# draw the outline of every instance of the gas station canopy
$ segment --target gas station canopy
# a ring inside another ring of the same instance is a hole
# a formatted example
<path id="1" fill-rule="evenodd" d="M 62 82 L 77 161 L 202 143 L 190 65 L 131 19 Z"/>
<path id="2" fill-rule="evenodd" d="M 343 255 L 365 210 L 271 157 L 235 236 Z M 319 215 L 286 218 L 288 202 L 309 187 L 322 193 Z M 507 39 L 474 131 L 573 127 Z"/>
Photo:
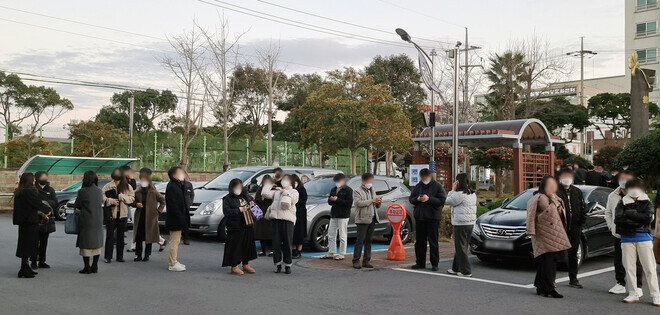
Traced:
<path id="1" fill-rule="evenodd" d="M 18 172 L 19 177 L 26 172 L 30 172 L 45 171 L 51 174 L 82 174 L 86 171 L 91 170 L 99 174 L 110 174 L 114 168 L 129 164 L 139 159 L 135 158 L 108 158 L 86 157 L 64 156 L 40 155 L 35 155 L 26 161 L 21 167 Z"/>

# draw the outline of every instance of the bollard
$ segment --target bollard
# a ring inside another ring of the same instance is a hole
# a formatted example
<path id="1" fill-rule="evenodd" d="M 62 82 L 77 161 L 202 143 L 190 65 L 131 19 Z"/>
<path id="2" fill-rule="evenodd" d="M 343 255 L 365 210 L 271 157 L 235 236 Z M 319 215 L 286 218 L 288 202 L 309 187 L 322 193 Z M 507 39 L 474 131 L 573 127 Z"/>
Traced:
<path id="1" fill-rule="evenodd" d="M 403 246 L 402 240 L 400 236 L 400 229 L 403 222 L 405 221 L 407 212 L 403 206 L 399 204 L 393 204 L 388 207 L 386 212 L 386 216 L 388 220 L 392 226 L 392 236 L 388 251 L 387 260 L 405 261 L 405 250 Z"/>

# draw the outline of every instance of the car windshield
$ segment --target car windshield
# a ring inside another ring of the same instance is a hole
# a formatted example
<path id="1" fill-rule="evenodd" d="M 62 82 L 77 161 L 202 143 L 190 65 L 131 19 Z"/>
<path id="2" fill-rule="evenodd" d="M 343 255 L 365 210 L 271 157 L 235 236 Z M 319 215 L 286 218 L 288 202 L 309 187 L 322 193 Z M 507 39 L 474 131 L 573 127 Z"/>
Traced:
<path id="1" fill-rule="evenodd" d="M 228 190 L 228 185 L 232 179 L 237 178 L 244 182 L 256 173 L 254 171 L 238 170 L 230 170 L 218 176 L 203 186 L 202 185 L 201 189 L 215 190 Z"/>
<path id="2" fill-rule="evenodd" d="M 73 191 L 76 191 L 80 189 L 82 184 L 82 182 L 77 182 L 75 183 L 70 185 L 63 189 L 61 190 L 67 192 Z"/>
<path id="3" fill-rule="evenodd" d="M 305 187 L 308 195 L 310 196 L 323 197 L 328 196 L 332 188 L 335 187 L 335 183 L 331 177 L 322 177 L 305 183 Z"/>
<path id="4" fill-rule="evenodd" d="M 511 200 L 504 206 L 503 205 L 502 209 L 515 210 L 526 210 L 528 201 L 531 199 L 535 191 L 536 190 L 528 190 L 516 196 Z"/>

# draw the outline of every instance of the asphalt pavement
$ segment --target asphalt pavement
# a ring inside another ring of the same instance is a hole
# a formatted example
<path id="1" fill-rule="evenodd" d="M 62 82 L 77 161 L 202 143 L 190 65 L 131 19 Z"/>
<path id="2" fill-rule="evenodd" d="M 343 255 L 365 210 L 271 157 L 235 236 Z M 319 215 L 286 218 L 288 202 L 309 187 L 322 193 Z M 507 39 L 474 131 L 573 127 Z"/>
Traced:
<path id="1" fill-rule="evenodd" d="M 304 257 L 294 265 L 292 275 L 274 274 L 271 258 L 260 258 L 252 263 L 257 270 L 255 275 L 231 276 L 227 268 L 220 268 L 224 246 L 210 238 L 194 238 L 190 246 L 180 245 L 179 258 L 188 268 L 187 272 L 176 273 L 167 271 L 167 251 L 154 253 L 150 262 L 132 262 L 133 254 L 125 253 L 125 263 L 100 264 L 98 274 L 82 275 L 76 272 L 82 268 L 82 260 L 75 245 L 75 236 L 64 234 L 63 223 L 58 222 L 58 231 L 51 235 L 47 262 L 53 267 L 47 270 L 39 269 L 39 275 L 33 279 L 18 279 L 19 259 L 15 257 L 17 228 L 11 224 L 11 217 L 0 215 L 0 296 L 3 300 L 0 314 L 119 314 L 123 313 L 140 314 L 265 314 L 269 313 L 288 314 L 402 314 L 621 314 L 657 314 L 660 310 L 651 305 L 646 285 L 642 303 L 630 305 L 621 302 L 624 296 L 607 294 L 607 290 L 614 284 L 611 257 L 604 257 L 586 261 L 581 270 L 584 289 L 569 288 L 563 271 L 558 276 L 558 291 L 566 296 L 563 300 L 537 297 L 533 288 L 534 266 L 528 263 L 512 264 L 494 263 L 486 264 L 472 258 L 474 278 L 459 278 L 442 273 L 452 264 L 448 259 L 441 262 L 441 272 L 413 271 L 408 269 L 344 270 L 315 269 L 307 266 L 306 261 L 313 258 Z"/>

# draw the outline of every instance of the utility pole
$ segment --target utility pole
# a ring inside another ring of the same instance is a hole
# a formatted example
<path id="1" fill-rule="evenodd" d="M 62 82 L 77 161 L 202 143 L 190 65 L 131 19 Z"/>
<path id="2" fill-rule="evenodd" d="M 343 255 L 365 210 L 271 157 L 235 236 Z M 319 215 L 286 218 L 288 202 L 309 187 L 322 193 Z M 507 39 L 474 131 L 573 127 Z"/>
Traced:
<path id="1" fill-rule="evenodd" d="M 461 67 L 464 68 L 464 72 L 463 95 L 463 103 L 465 107 L 469 106 L 469 86 L 468 88 L 469 80 L 469 72 L 470 68 L 476 67 L 483 68 L 482 64 L 477 64 L 473 65 L 469 64 L 469 51 L 474 50 L 481 49 L 481 47 L 475 46 L 468 46 L 468 29 L 469 28 L 465 27 L 465 45 L 463 51 L 465 52 L 464 61 L 464 65 Z"/>
<path id="2" fill-rule="evenodd" d="M 435 147 L 435 136 L 436 116 L 436 112 L 434 98 L 435 91 L 430 90 L 431 94 L 431 106 L 429 116 L 429 123 L 431 130 L 430 151 L 431 149 L 431 160 L 435 169 L 435 154 L 436 156 Z M 431 80 L 435 81 L 434 80 L 434 70 L 435 68 L 434 63 L 437 53 L 435 49 L 432 49 L 430 53 L 431 59 Z M 436 179 L 436 173 L 433 169 L 433 178 Z"/>
<path id="3" fill-rule="evenodd" d="M 584 36 L 580 37 L 581 42 L 579 51 L 575 51 L 566 53 L 566 55 L 573 56 L 580 56 L 580 82 L 579 103 L 582 107 L 586 107 L 585 101 L 584 90 L 584 59 L 585 55 L 593 56 L 597 54 L 596 52 L 589 50 L 584 50 Z M 586 128 L 583 128 L 581 141 L 582 147 L 582 152 L 583 156 L 587 156 Z"/>
<path id="4" fill-rule="evenodd" d="M 459 58 L 461 42 L 457 42 L 457 43 L 454 49 L 448 51 L 450 57 L 454 59 L 454 95 L 452 130 L 452 172 L 451 174 L 452 178 L 447 179 L 451 182 L 453 182 L 453 178 L 458 174 L 458 136 L 459 130 L 458 126 L 459 118 L 458 120 L 459 97 Z"/>
<path id="5" fill-rule="evenodd" d="M 133 147 L 134 119 L 134 94 L 133 92 L 129 98 L 129 148 L 128 157 L 131 158 L 133 157 Z"/>

